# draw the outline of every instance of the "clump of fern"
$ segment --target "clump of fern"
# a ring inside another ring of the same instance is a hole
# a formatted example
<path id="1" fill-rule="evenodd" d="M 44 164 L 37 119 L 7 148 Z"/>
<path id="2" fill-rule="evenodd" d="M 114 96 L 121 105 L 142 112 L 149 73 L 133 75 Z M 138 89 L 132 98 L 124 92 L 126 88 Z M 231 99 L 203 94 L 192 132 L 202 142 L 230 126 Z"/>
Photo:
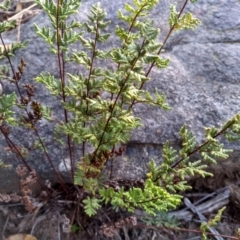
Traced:
<path id="1" fill-rule="evenodd" d="M 185 4 L 178 13 L 175 6 L 171 6 L 169 19 L 170 31 L 163 43 L 158 42 L 160 30 L 154 26 L 154 21 L 149 16 L 149 12 L 158 4 L 158 0 L 133 0 L 132 4 L 125 4 L 125 13 L 118 11 L 118 17 L 124 23 L 124 27 L 116 26 L 115 33 L 107 32 L 110 22 L 106 20 L 106 13 L 99 3 L 93 6 L 86 22 L 68 21 L 69 17 L 78 12 L 81 0 L 58 1 L 36 0 L 37 4 L 46 12 L 52 24 L 51 28 L 35 26 L 36 33 L 45 40 L 51 53 L 56 55 L 58 62 L 59 78 L 51 73 L 42 72 L 33 80 L 44 85 L 52 96 L 56 97 L 56 101 L 60 101 L 64 115 L 64 120 L 56 124 L 54 129 L 55 141 L 68 144 L 72 180 L 77 192 L 84 192 L 80 201 L 84 207 L 85 213 L 89 216 L 95 215 L 104 204 L 111 204 L 114 210 L 125 209 L 131 213 L 138 208 L 142 209 L 150 215 L 176 208 L 180 203 L 182 197 L 180 193 L 190 188 L 187 181 L 188 177 L 198 174 L 202 176 L 209 176 L 204 162 L 215 162 L 217 158 L 227 158 L 229 151 L 216 139 L 220 135 L 226 134 L 227 139 L 234 140 L 239 139 L 240 127 L 240 115 L 236 116 L 225 124 L 221 129 L 211 128 L 206 128 L 206 141 L 199 146 L 193 133 L 183 126 L 179 133 L 182 140 L 182 148 L 178 151 L 173 148 L 168 141 L 164 145 L 161 165 L 156 164 L 153 158 L 149 163 L 149 170 L 142 186 L 122 187 L 115 188 L 105 184 L 100 180 L 104 169 L 108 161 L 123 153 L 122 148 L 118 146 L 129 141 L 132 131 L 141 125 L 141 120 L 133 114 L 132 107 L 140 102 L 167 110 L 171 108 L 166 102 L 166 95 L 156 90 L 153 95 L 142 87 L 150 80 L 149 75 L 153 67 L 161 69 L 168 67 L 169 60 L 161 57 L 164 45 L 172 32 L 184 29 L 195 29 L 200 22 L 188 12 L 184 13 Z M 9 48 L 0 51 L 0 59 L 7 58 L 11 67 L 12 77 L 6 77 L 5 70 L 0 69 L 0 75 L 17 86 L 17 93 L 5 94 L 0 97 L 0 129 L 9 143 L 9 137 L 3 127 L 7 124 L 13 126 L 25 126 L 33 130 L 38 138 L 36 143 L 42 150 L 67 193 L 68 187 L 52 163 L 44 139 L 40 137 L 36 123 L 43 118 L 51 120 L 51 112 L 49 107 L 33 100 L 33 87 L 29 85 L 20 85 L 21 75 L 26 65 L 23 59 L 15 72 L 10 59 L 13 55 L 14 51 L 27 45 L 18 43 Z M 84 68 L 85 72 L 77 74 L 65 72 L 65 62 L 79 65 Z M 113 33 L 119 38 L 120 45 L 112 46 L 107 50 L 100 49 L 100 45 L 107 42 Z M 0 34 L 15 26 L 15 21 L 0 23 Z M 15 104 L 26 112 L 19 122 L 13 109 Z M 81 155 L 74 159 L 72 150 L 74 145 L 81 146 Z M 26 166 L 31 169 L 24 157 L 24 151 L 15 150 Z M 202 156 L 198 161 L 191 161 L 191 156 L 197 152 Z M 81 44 L 81 49 L 72 50 L 72 44 Z M 21 94 L 20 86 L 26 90 L 27 97 Z M 115 67 L 109 69 L 108 64 Z"/>

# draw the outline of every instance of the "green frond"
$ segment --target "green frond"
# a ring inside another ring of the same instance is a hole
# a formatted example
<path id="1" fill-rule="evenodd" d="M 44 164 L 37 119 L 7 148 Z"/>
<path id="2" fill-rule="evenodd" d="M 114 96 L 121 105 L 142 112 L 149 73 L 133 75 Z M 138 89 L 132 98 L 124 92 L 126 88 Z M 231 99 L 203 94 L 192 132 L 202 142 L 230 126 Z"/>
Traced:
<path id="1" fill-rule="evenodd" d="M 180 17 L 179 16 L 179 12 L 176 11 L 176 7 L 175 5 L 171 5 L 170 8 L 170 14 L 169 21 L 170 27 L 174 27 L 175 30 L 190 29 L 196 29 L 197 27 L 200 23 L 199 19 L 196 18 L 190 13 L 189 12 L 184 14 Z"/>
<path id="2" fill-rule="evenodd" d="M 61 94 L 62 92 L 62 87 L 61 82 L 57 80 L 54 76 L 49 73 L 42 73 L 34 79 L 36 81 L 42 83 L 44 83 L 46 87 L 50 92 L 53 95 L 57 96 Z"/>
<path id="3" fill-rule="evenodd" d="M 200 228 L 202 236 L 202 239 L 206 240 L 208 239 L 207 236 L 207 232 L 209 229 L 211 227 L 216 225 L 220 222 L 223 212 L 226 208 L 227 207 L 224 207 L 220 209 L 219 208 L 218 212 L 214 218 L 209 220 L 208 222 L 202 222 Z"/>
<path id="4" fill-rule="evenodd" d="M 0 60 L 2 60 L 6 58 L 8 55 L 8 57 L 12 57 L 16 56 L 14 54 L 15 51 L 26 47 L 28 43 L 27 41 L 26 41 L 22 43 L 18 42 L 13 43 L 9 45 L 5 45 L 6 49 L 6 51 L 4 48 L 0 48 Z"/>
<path id="5" fill-rule="evenodd" d="M 120 191 L 114 191 L 113 188 L 103 189 L 99 190 L 100 195 L 105 203 L 110 202 L 114 208 L 118 209 L 119 207 L 127 209 L 129 212 L 133 212 L 135 208 L 141 208 L 145 210 L 149 214 L 155 216 L 157 211 L 167 211 L 175 207 L 180 204 L 181 196 L 174 194 L 170 194 L 163 188 L 154 184 L 151 179 L 147 179 L 145 183 L 144 189 L 136 188 L 132 188 L 128 191 L 124 191 L 122 188 Z"/>
<path id="6" fill-rule="evenodd" d="M 186 125 L 185 125 L 180 129 L 180 133 L 179 133 L 182 139 L 182 147 L 180 151 L 180 155 L 184 158 L 186 158 L 188 155 L 190 153 L 195 149 L 196 145 L 196 139 L 193 133 L 188 131 L 186 127 Z"/>
<path id="7" fill-rule="evenodd" d="M 1 118 L 0 122 L 2 125 L 3 121 L 4 121 L 9 124 L 13 126 L 18 126 L 18 122 L 16 118 L 15 117 L 15 113 L 13 110 L 13 108 L 16 103 L 17 97 L 15 93 L 14 92 L 10 94 L 6 94 L 2 96 L 0 96 L 0 114 Z"/>
<path id="8" fill-rule="evenodd" d="M 216 134 L 218 133 L 218 129 L 214 127 L 206 127 L 205 130 L 205 135 L 206 139 L 210 141 L 214 142 L 218 141 L 215 139 Z"/>
<path id="9" fill-rule="evenodd" d="M 210 156 L 210 155 L 205 152 L 201 152 L 201 155 L 205 161 L 207 161 L 211 163 L 216 164 L 216 160 Z"/>
<path id="10" fill-rule="evenodd" d="M 15 28 L 16 24 L 17 24 L 16 20 L 11 20 L 13 21 L 6 21 L 0 22 L 0 33 L 2 33 L 9 30 L 13 28 Z"/>
<path id="11" fill-rule="evenodd" d="M 83 200 L 85 213 L 89 216 L 92 217 L 90 216 L 96 215 L 97 211 L 101 206 L 99 203 L 101 202 L 96 198 L 92 198 L 88 197 L 87 198 Z"/>
<path id="12" fill-rule="evenodd" d="M 9 6 L 10 8 L 11 0 L 6 0 L 8 1 L 3 2 L 3 4 L 0 4 L 0 9 L 5 10 L 5 11 L 8 10 Z"/>
<path id="13" fill-rule="evenodd" d="M 167 163 L 166 164 L 170 165 L 174 163 L 178 157 L 177 155 L 177 151 L 173 149 L 172 145 L 171 147 L 169 141 L 166 141 L 166 142 L 163 147 L 163 161 Z"/>
<path id="14" fill-rule="evenodd" d="M 53 120 L 52 119 L 52 110 L 47 106 L 45 106 L 41 105 L 41 112 L 43 116 L 43 118 L 44 118 L 49 121 Z"/>
<path id="15" fill-rule="evenodd" d="M 184 29 L 189 29 L 193 30 L 197 28 L 200 23 L 201 23 L 200 20 L 194 17 L 193 16 L 192 14 L 188 12 L 189 13 L 185 13 L 179 20 L 177 24 L 176 26 L 175 24 L 175 29 L 179 30 Z"/>
<path id="16" fill-rule="evenodd" d="M 240 139 L 240 135 L 230 132 L 226 132 L 228 133 L 225 133 L 225 138 L 229 141 L 239 141 Z"/>

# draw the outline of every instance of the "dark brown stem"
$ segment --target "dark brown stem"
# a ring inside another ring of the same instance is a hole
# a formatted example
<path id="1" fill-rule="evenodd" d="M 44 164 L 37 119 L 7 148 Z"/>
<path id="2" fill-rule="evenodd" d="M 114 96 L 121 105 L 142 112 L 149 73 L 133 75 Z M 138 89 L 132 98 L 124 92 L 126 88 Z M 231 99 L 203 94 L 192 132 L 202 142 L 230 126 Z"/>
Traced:
<path id="1" fill-rule="evenodd" d="M 130 33 L 132 29 L 137 18 L 141 12 L 142 10 L 146 5 L 147 4 L 143 5 L 142 7 L 137 13 L 134 17 L 134 18 L 128 30 L 128 33 Z M 111 94 L 111 100 L 113 100 L 114 94 Z M 117 69 L 119 69 L 121 64 L 119 63 L 117 67 Z M 124 46 L 122 46 L 122 49 L 124 49 Z"/>
<path id="2" fill-rule="evenodd" d="M 89 97 L 89 90 L 90 92 L 89 86 L 92 73 L 94 58 L 95 60 L 96 47 L 99 34 L 98 29 L 99 29 L 98 24 L 99 26 L 98 21 L 97 19 L 96 26 L 96 30 L 94 42 L 93 50 L 92 50 L 91 63 L 88 76 L 87 83 L 87 88 L 86 97 Z M 82 155 L 84 158 L 85 152 L 85 142 L 83 142 L 82 147 Z M 89 104 L 87 101 L 86 112 L 86 117 L 88 114 L 89 108 Z M 84 128 L 86 126 L 86 122 L 84 122 L 83 125 Z"/>
<path id="3" fill-rule="evenodd" d="M 134 22 L 135 23 L 137 18 L 142 11 L 142 9 L 148 4 L 146 4 L 142 6 L 139 10 L 134 17 L 134 18 L 128 30 L 128 32 L 129 34 L 134 26 Z M 119 62 L 118 67 L 119 70 L 121 64 Z M 122 46 L 122 49 L 124 49 L 124 46 Z"/>
<path id="4" fill-rule="evenodd" d="M 59 16 L 60 4 L 61 6 L 60 0 L 57 0 L 57 6 L 56 25 L 56 31 L 57 43 L 57 47 L 58 63 L 60 76 L 62 88 L 62 96 L 63 102 L 66 102 L 65 83 L 65 69 L 64 54 L 62 50 L 60 48 L 60 33 L 59 29 L 61 28 L 61 37 L 63 36 L 64 30 L 64 26 L 62 25 L 60 26 L 59 20 Z M 69 156 L 71 164 L 71 177 L 74 182 L 74 172 L 75 166 L 74 164 L 72 151 L 71 144 L 71 139 L 70 135 L 67 135 L 67 141 L 69 152 Z M 68 123 L 68 114 L 66 109 L 64 107 L 64 113 L 65 123 Z M 65 161 L 64 163 L 65 167 L 66 167 Z"/>
<path id="5" fill-rule="evenodd" d="M 104 136 L 106 132 L 106 130 L 109 124 L 111 119 L 113 116 L 114 109 L 123 90 L 125 85 L 129 79 L 130 75 L 130 72 L 126 77 L 126 78 L 123 83 L 115 99 L 112 107 L 110 113 L 110 115 L 107 120 L 103 131 L 101 136 L 97 147 L 94 152 L 92 159 L 94 159 L 95 158 L 100 147 L 102 145 Z M 139 51 L 139 54 L 136 58 L 132 65 L 130 70 L 132 70 L 135 66 L 139 58 L 140 53 Z M 142 47 L 144 45 L 143 43 Z"/>
<path id="6" fill-rule="evenodd" d="M 160 48 L 157 54 L 160 55 L 161 51 L 162 53 L 163 48 L 168 40 L 173 31 L 175 27 L 175 23 L 170 29 L 166 37 L 163 42 L 163 43 Z M 186 0 L 181 9 L 178 15 L 178 19 L 180 18 L 188 2 L 188 0 Z M 150 73 L 152 69 L 155 65 L 155 60 L 151 65 L 149 69 L 146 74 L 146 76 L 147 78 Z"/>

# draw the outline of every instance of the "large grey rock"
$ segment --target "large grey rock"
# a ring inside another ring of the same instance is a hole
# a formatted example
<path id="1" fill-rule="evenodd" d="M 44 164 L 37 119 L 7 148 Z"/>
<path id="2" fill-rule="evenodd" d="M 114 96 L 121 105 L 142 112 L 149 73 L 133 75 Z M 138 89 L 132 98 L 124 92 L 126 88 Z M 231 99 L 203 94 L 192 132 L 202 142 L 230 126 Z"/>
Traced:
<path id="1" fill-rule="evenodd" d="M 114 160 L 114 175 L 129 178 L 143 175 L 147 168 L 147 163 L 152 157 L 160 161 L 163 143 L 168 139 L 178 149 L 180 144 L 178 133 L 181 126 L 186 123 L 195 133 L 200 143 L 204 136 L 203 126 L 218 126 L 225 121 L 240 111 L 240 99 L 239 94 L 240 90 L 239 79 L 240 67 L 239 26 L 240 20 L 239 16 L 240 5 L 238 0 L 224 0 L 220 1 L 214 0 L 203 0 L 193 5 L 189 4 L 188 9 L 202 21 L 202 25 L 195 31 L 185 31 L 173 33 L 162 56 L 171 60 L 169 68 L 161 70 L 154 69 L 151 74 L 151 81 L 144 87 L 153 93 L 155 87 L 166 94 L 169 103 L 173 110 L 167 112 L 160 109 L 139 104 L 134 109 L 135 114 L 142 118 L 143 126 L 133 132 L 132 138 L 127 147 L 126 155 L 121 158 Z M 16 65 L 22 56 L 28 64 L 22 80 L 23 84 L 30 82 L 41 72 L 50 72 L 58 76 L 56 56 L 49 53 L 47 45 L 33 32 L 33 23 L 36 22 L 40 26 L 50 26 L 45 12 L 35 17 L 21 28 L 21 41 L 28 40 L 29 44 L 26 50 L 19 51 L 14 61 Z M 62 161 L 69 158 L 65 150 L 56 143 L 52 145 L 51 131 L 53 125 L 47 125 L 45 121 L 40 121 L 40 132 L 42 136 L 47 136 L 49 144 L 49 154 L 54 160 L 54 164 L 57 169 L 64 170 Z M 153 11 L 151 16 L 155 20 L 155 24 L 161 28 L 161 41 L 165 37 L 169 29 L 167 21 L 169 3 L 174 1 L 160 3 Z M 44 156 L 38 152 L 32 152 L 28 161 L 31 166 L 35 168 L 46 178 L 50 178 L 52 175 L 50 166 Z M 46 89 L 39 84 L 35 84 L 37 100 L 49 105 L 55 110 L 55 119 L 63 119 L 63 111 L 55 100 L 48 96 Z M 123 4 L 131 1 L 113 1 L 109 5 L 109 1 L 105 0 L 100 3 L 109 12 L 107 17 L 112 23 L 108 30 L 114 33 L 114 26 L 121 23 L 117 18 L 117 9 L 122 8 Z M 17 129 L 10 136 L 15 140 L 17 144 L 24 143 L 25 147 L 31 147 L 32 141 L 28 133 Z M 84 0 L 80 12 L 75 17 L 81 21 L 86 19 L 86 15 L 96 0 Z M 1 151 L 1 158 L 7 163 L 11 163 L 15 166 L 21 162 L 14 156 Z M 0 189 L 6 184 L 4 172 L 0 172 Z M 66 70 L 72 72 L 78 72 L 76 66 L 67 65 Z M 105 47 L 116 44 L 117 40 L 113 36 Z M 5 93 L 10 93 L 13 89 L 7 83 L 4 87 Z M 237 156 L 240 149 L 236 143 L 231 145 L 236 151 L 234 156 Z M 184 1 L 179 1 L 177 6 L 181 6 Z M 5 146 L 1 139 L 1 147 Z"/>

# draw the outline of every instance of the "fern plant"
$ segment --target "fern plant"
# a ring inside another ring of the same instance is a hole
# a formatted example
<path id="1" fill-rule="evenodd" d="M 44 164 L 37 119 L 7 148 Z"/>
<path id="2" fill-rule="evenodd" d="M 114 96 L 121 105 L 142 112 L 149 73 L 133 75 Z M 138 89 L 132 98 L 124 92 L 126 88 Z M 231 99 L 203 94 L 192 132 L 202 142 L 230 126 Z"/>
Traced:
<path id="1" fill-rule="evenodd" d="M 56 124 L 54 130 L 55 140 L 61 143 L 67 143 L 71 165 L 71 174 L 75 190 L 82 196 L 80 200 L 87 215 L 92 217 L 105 204 L 111 204 L 115 210 L 124 209 L 132 213 L 137 207 L 154 216 L 157 212 L 166 211 L 176 208 L 180 203 L 182 197 L 180 193 L 190 188 L 187 181 L 189 177 L 198 174 L 202 176 L 212 175 L 204 170 L 206 166 L 205 162 L 215 162 L 217 158 L 227 158 L 230 151 L 224 147 L 216 138 L 221 135 L 225 135 L 228 140 L 239 140 L 240 126 L 240 115 L 236 116 L 225 124 L 221 129 L 211 128 L 206 128 L 206 141 L 199 146 L 192 132 L 185 126 L 181 127 L 182 148 L 178 151 L 173 148 L 167 140 L 163 148 L 162 163 L 158 166 L 153 158 L 149 163 L 149 170 L 142 186 L 123 187 L 115 188 L 107 185 L 108 179 L 102 182 L 103 171 L 108 161 L 123 153 L 120 144 L 129 142 L 132 131 L 141 125 L 141 120 L 133 114 L 132 107 L 140 102 L 167 110 L 171 108 L 166 102 L 166 96 L 157 90 L 152 94 L 143 88 L 150 79 L 149 75 L 153 67 L 161 69 L 168 66 L 169 60 L 161 57 L 164 46 L 172 32 L 184 29 L 195 29 L 200 22 L 190 12 L 184 13 L 186 2 L 178 13 L 175 6 L 170 6 L 169 32 L 163 43 L 157 42 L 160 30 L 154 26 L 154 20 L 149 18 L 149 12 L 158 4 L 158 0 L 133 0 L 132 4 L 125 4 L 126 13 L 119 11 L 118 16 L 123 22 L 125 27 L 116 26 L 115 34 L 119 39 L 120 45 L 113 46 L 105 51 L 100 48 L 101 43 L 107 43 L 112 34 L 107 32 L 110 22 L 106 20 L 106 13 L 99 3 L 93 6 L 87 21 L 80 23 L 68 18 L 79 11 L 81 0 L 58 1 L 36 0 L 37 4 L 46 12 L 52 24 L 51 28 L 35 26 L 36 33 L 45 40 L 51 53 L 56 55 L 58 62 L 59 78 L 51 73 L 42 72 L 33 80 L 45 85 L 51 95 L 61 102 L 64 120 Z M 31 85 L 20 85 L 19 81 L 26 65 L 23 58 L 16 72 L 10 60 L 15 50 L 26 46 L 26 43 L 18 43 L 0 52 L 0 59 L 7 58 L 12 72 L 11 78 L 7 73 L 5 68 L 0 68 L 0 76 L 14 84 L 18 93 L 6 94 L 0 97 L 0 130 L 11 146 L 15 146 L 4 129 L 4 125 L 19 126 L 27 127 L 33 130 L 37 137 L 36 145 L 40 147 L 65 191 L 69 192 L 68 187 L 54 166 L 48 153 L 44 138 L 40 137 L 36 123 L 43 118 L 51 120 L 51 112 L 49 107 L 33 100 L 33 94 Z M 65 62 L 80 65 L 85 71 L 79 74 L 65 73 Z M 5 47 L 1 33 L 15 26 L 15 22 L 0 22 L 0 39 Z M 24 157 L 24 152 L 15 147 L 16 152 L 29 170 L 33 170 Z M 21 117 L 19 122 L 13 109 L 14 105 L 24 110 L 26 115 Z M 74 145 L 81 146 L 81 154 L 74 160 L 72 149 Z M 201 157 L 198 161 L 191 161 L 191 156 L 196 153 L 200 153 Z M 81 43 L 81 49 L 71 50 L 74 43 Z M 21 86 L 25 89 L 27 97 L 20 92 Z M 115 67 L 111 70 L 106 67 L 107 63 Z"/>

